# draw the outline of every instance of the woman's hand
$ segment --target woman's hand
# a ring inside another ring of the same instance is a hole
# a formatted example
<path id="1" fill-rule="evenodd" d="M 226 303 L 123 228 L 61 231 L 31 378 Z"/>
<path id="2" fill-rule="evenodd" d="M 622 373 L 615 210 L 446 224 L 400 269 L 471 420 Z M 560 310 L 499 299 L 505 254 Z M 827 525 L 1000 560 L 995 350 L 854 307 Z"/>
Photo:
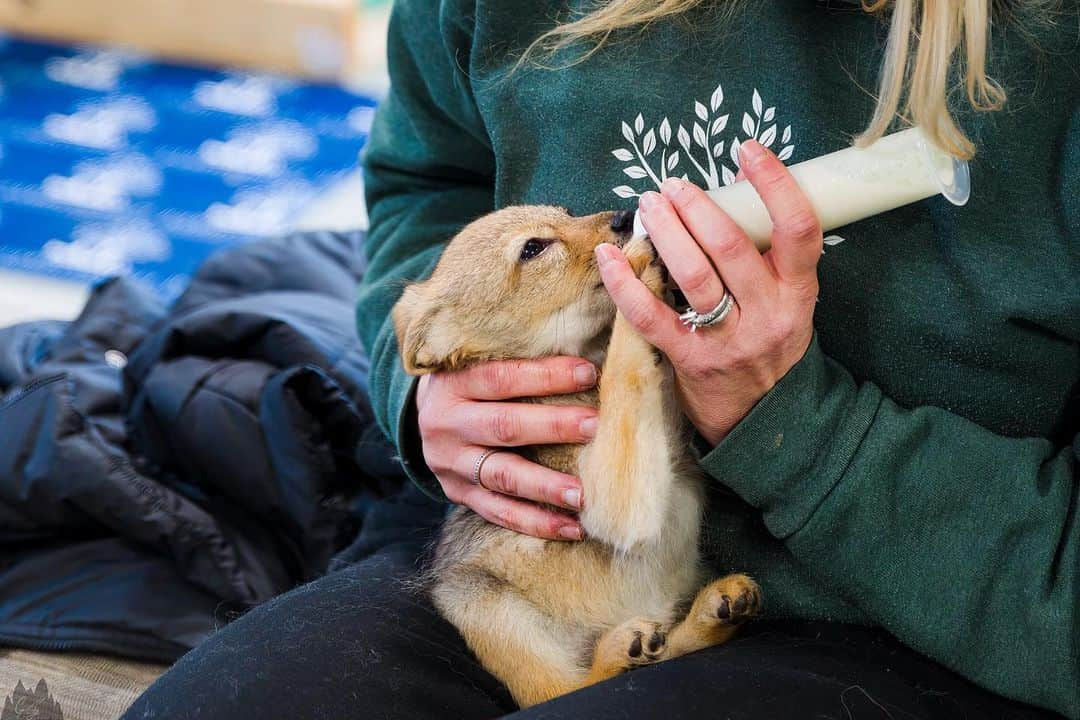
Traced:
<path id="1" fill-rule="evenodd" d="M 596 384 L 596 368 L 590 363 L 579 358 L 554 357 L 533 361 L 496 361 L 455 372 L 441 372 L 423 376 L 419 381 L 416 399 L 424 458 L 452 502 L 466 506 L 489 521 L 515 531 L 547 539 L 581 540 L 583 530 L 575 517 L 540 507 L 539 502 L 578 512 L 583 507 L 580 479 L 529 462 L 511 449 L 526 445 L 588 442 L 596 433 L 596 410 L 588 407 L 506 402 L 517 398 L 567 394 L 589 389 Z M 488 449 L 497 450 L 483 462 L 478 485 L 472 482 L 477 461 Z"/>
<path id="2" fill-rule="evenodd" d="M 700 189 L 682 180 L 668 179 L 659 193 L 645 193 L 639 201 L 641 218 L 655 247 L 674 280 L 696 312 L 705 314 L 719 304 L 727 287 L 737 304 L 722 322 L 690 332 L 672 311 L 637 279 L 619 249 L 607 244 L 596 248 L 602 277 L 621 313 L 642 336 L 667 355 L 673 365 L 683 410 L 706 440 L 717 445 L 803 356 L 813 335 L 812 319 L 818 290 L 816 266 L 822 252 L 823 235 L 815 213 L 791 174 L 771 152 L 752 140 L 741 145 L 741 171 L 755 188 L 773 219 L 772 248 L 762 256 L 744 232 Z"/>

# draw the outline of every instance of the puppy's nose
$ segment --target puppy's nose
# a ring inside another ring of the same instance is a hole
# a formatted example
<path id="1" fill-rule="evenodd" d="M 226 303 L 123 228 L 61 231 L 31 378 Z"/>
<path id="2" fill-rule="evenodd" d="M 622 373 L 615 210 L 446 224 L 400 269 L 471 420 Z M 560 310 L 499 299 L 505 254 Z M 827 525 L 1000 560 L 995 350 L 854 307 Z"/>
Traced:
<path id="1" fill-rule="evenodd" d="M 632 232 L 634 225 L 635 210 L 619 210 L 614 213 L 610 222 L 610 228 L 617 233 L 622 234 L 628 234 Z"/>

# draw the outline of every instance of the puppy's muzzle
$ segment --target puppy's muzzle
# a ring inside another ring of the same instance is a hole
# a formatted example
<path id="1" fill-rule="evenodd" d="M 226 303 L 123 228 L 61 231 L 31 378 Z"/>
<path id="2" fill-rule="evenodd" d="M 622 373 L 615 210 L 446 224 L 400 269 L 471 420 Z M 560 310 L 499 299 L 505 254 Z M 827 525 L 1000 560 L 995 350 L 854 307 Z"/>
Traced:
<path id="1" fill-rule="evenodd" d="M 633 231 L 634 223 L 635 211 L 631 210 L 620 210 L 613 213 L 610 223 L 611 230 L 621 236 L 624 241 L 629 238 Z"/>

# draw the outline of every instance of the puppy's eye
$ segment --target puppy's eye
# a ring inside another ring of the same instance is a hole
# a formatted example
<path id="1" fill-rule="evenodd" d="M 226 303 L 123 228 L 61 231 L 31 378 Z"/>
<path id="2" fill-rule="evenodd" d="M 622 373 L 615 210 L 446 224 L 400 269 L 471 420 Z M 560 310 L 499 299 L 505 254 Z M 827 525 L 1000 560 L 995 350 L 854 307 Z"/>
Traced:
<path id="1" fill-rule="evenodd" d="M 519 259 L 522 262 L 530 260 L 541 254 L 553 241 L 537 238 L 532 238 L 527 241 L 522 248 Z"/>

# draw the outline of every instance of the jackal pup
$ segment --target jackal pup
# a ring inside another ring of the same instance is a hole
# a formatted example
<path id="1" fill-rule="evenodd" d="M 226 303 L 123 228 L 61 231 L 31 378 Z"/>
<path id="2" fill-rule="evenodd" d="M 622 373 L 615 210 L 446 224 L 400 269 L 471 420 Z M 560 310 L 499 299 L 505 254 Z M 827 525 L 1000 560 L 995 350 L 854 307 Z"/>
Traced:
<path id="1" fill-rule="evenodd" d="M 526 401 L 591 405 L 599 409 L 598 433 L 588 445 L 533 446 L 521 452 L 543 465 L 581 477 L 585 505 L 580 517 L 587 539 L 577 543 L 546 541 L 501 528 L 460 506 L 447 518 L 433 559 L 431 595 L 436 608 L 457 628 L 485 667 L 505 684 L 522 707 L 539 703 L 634 668 L 724 642 L 759 609 L 761 591 L 749 577 L 734 574 L 704 586 L 698 544 L 703 506 L 703 482 L 690 451 L 686 423 L 676 406 L 671 367 L 618 313 L 600 278 L 593 251 L 600 242 L 620 244 L 638 276 L 657 296 L 665 296 L 664 274 L 647 239 L 629 240 L 632 214 L 624 212 L 572 217 L 560 207 L 517 207 L 503 209 L 469 224 L 447 246 L 430 280 L 409 286 L 392 312 L 404 367 L 411 375 L 458 368 L 493 359 L 532 358 L 560 354 L 590 358 L 602 368 L 597 392 Z"/>

